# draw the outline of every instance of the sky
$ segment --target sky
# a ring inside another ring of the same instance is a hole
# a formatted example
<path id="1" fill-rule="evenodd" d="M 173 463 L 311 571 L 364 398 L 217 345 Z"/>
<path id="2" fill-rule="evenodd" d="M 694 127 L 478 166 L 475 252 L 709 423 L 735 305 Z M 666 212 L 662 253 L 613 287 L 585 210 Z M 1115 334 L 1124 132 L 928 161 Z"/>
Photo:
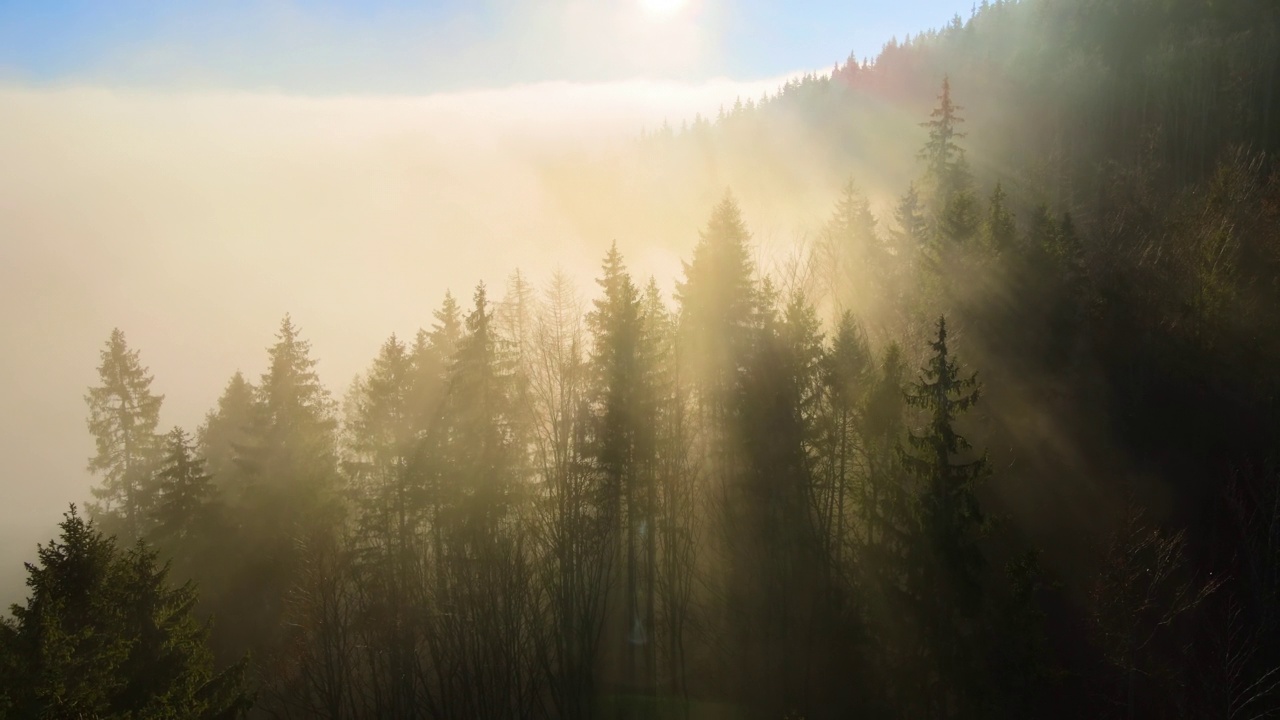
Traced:
<path id="1" fill-rule="evenodd" d="M 74 82 L 133 87 L 243 89 L 326 94 L 425 93 L 552 81 L 601 82 L 639 77 L 696 82 L 718 77 L 745 79 L 773 77 L 800 70 L 828 68 L 854 51 L 860 57 L 874 56 L 886 40 L 943 24 L 957 13 L 967 15 L 972 3 L 964 0 L 916 0 L 894 3 L 857 0 L 536 0 L 521 2 L 514 0 L 287 0 L 195 2 L 191 0 L 99 0 L 49 1 L 0 0 L 0 79 L 35 84 Z"/>
<path id="2" fill-rule="evenodd" d="M 236 369 L 256 380 L 281 317 L 288 312 L 314 346 L 321 376 L 338 398 L 391 332 L 411 338 L 450 288 L 465 304 L 479 279 L 496 288 L 518 267 L 539 284 L 561 269 L 589 288 L 603 250 L 616 238 L 637 275 L 673 279 L 697 237 L 697 225 L 676 220 L 665 238 L 576 226 L 533 159 L 566 149 L 607 148 L 661 122 L 711 114 L 737 97 L 757 97 L 799 72 L 827 69 L 853 51 L 872 57 L 886 40 L 943 24 L 970 3 L 944 0 L 903 3 L 694 0 L 373 2 L 128 0 L 0 1 L 0 498 L 0 605 L 18 598 L 24 561 L 49 537 L 68 502 L 84 503 L 94 481 L 84 469 L 94 446 L 86 429 L 84 393 L 97 379 L 98 352 L 114 326 L 123 329 L 165 397 L 161 427 L 196 428 Z M 761 238 L 766 224 L 746 210 Z"/>

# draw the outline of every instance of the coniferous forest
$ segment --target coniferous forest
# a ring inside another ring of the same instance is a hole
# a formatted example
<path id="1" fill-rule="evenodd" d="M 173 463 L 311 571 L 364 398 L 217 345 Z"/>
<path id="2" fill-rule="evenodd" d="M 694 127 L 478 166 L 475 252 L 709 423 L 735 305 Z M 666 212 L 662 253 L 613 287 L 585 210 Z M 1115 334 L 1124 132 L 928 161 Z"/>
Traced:
<path id="1" fill-rule="evenodd" d="M 145 353 L 117 329 L 100 348 L 99 380 L 85 395 L 94 495 L 79 499 L 28 565 L 27 597 L 0 626 L 0 717 L 25 718 L 1031 718 L 1265 718 L 1280 714 L 1280 120 L 1280 10 L 1266 0 L 985 1 L 967 18 L 783 86 L 777 94 L 638 139 L 644 176 L 701 207 L 677 278 L 636 277 L 616 244 L 601 257 L 593 284 L 563 273 L 537 281 L 514 269 L 503 288 L 460 282 L 423 313 L 416 336 L 390 337 L 349 386 L 323 383 L 303 323 L 286 315 L 268 341 L 262 375 L 233 374 L 199 428 L 164 428 Z M 762 264 L 733 172 L 750 165 L 780 193 L 808 166 L 828 184 L 821 229 L 782 264 Z M 840 167 L 886 152 L 875 135 L 895 121 L 920 129 L 922 141 L 892 162 L 909 169 L 885 204 L 872 201 L 886 177 L 854 178 Z M 803 136 L 813 157 L 783 157 L 778 137 Z"/>

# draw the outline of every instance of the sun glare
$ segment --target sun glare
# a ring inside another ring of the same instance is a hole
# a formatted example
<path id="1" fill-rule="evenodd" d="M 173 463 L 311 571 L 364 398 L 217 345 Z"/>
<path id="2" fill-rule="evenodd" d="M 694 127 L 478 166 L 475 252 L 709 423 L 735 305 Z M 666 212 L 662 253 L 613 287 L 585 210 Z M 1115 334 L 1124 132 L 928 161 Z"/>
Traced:
<path id="1" fill-rule="evenodd" d="M 674 15 L 687 4 L 687 0 L 639 0 L 640 7 L 648 14 L 652 16 L 665 18 Z"/>

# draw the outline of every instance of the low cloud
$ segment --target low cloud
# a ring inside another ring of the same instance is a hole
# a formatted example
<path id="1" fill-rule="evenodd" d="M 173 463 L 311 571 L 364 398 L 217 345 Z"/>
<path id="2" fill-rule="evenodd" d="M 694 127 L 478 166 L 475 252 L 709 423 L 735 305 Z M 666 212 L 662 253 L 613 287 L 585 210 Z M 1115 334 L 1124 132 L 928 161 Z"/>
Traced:
<path id="1" fill-rule="evenodd" d="M 83 393 L 96 378 L 98 351 L 113 326 L 121 327 L 155 374 L 155 390 L 167 394 L 162 422 L 194 428 L 235 369 L 257 377 L 280 316 L 290 311 L 314 345 L 325 382 L 339 392 L 392 331 L 408 335 L 427 322 L 447 287 L 467 303 L 478 279 L 498 286 L 518 266 L 540 281 L 561 266 L 588 282 L 610 237 L 587 235 L 564 214 L 564 196 L 554 197 L 539 161 L 571 146 L 578 154 L 607 153 L 667 119 L 673 123 L 777 88 L 782 78 L 752 82 L 717 81 L 695 84 L 639 80 L 604 84 L 552 83 L 416 97 L 303 97 L 260 93 L 127 91 L 93 87 L 0 87 L 0 320 L 7 350 L 0 354 L 0 459 L 5 498 L 0 524 L 13 535 L 0 542 L 0 594 L 15 595 L 20 563 L 49 532 L 67 502 L 87 499 L 90 481 L 83 467 L 93 447 L 84 425 Z M 640 274 L 674 275 L 684 248 L 638 251 L 632 262 Z M 681 230 L 691 247 L 697 227 Z"/>

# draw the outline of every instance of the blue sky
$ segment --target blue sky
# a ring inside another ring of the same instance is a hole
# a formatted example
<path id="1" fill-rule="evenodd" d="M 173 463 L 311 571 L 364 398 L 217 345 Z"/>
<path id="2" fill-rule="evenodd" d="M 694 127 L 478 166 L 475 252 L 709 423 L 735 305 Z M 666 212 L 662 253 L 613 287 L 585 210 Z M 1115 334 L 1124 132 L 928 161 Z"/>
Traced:
<path id="1" fill-rule="evenodd" d="M 972 0 L 921 0 L 910 2 L 739 0 L 691 0 L 671 17 L 656 17 L 639 9 L 644 0 L 429 0 L 287 0 L 195 2 L 191 0 L 0 0 L 0 80 L 37 85 L 69 83 L 151 87 L 189 86 L 333 94 L 364 93 L 415 93 L 549 81 L 603 82 L 639 77 L 697 81 L 713 77 L 762 78 L 810 68 L 824 68 L 853 51 L 871 57 L 888 38 L 943 24 L 956 13 L 968 15 Z"/>

